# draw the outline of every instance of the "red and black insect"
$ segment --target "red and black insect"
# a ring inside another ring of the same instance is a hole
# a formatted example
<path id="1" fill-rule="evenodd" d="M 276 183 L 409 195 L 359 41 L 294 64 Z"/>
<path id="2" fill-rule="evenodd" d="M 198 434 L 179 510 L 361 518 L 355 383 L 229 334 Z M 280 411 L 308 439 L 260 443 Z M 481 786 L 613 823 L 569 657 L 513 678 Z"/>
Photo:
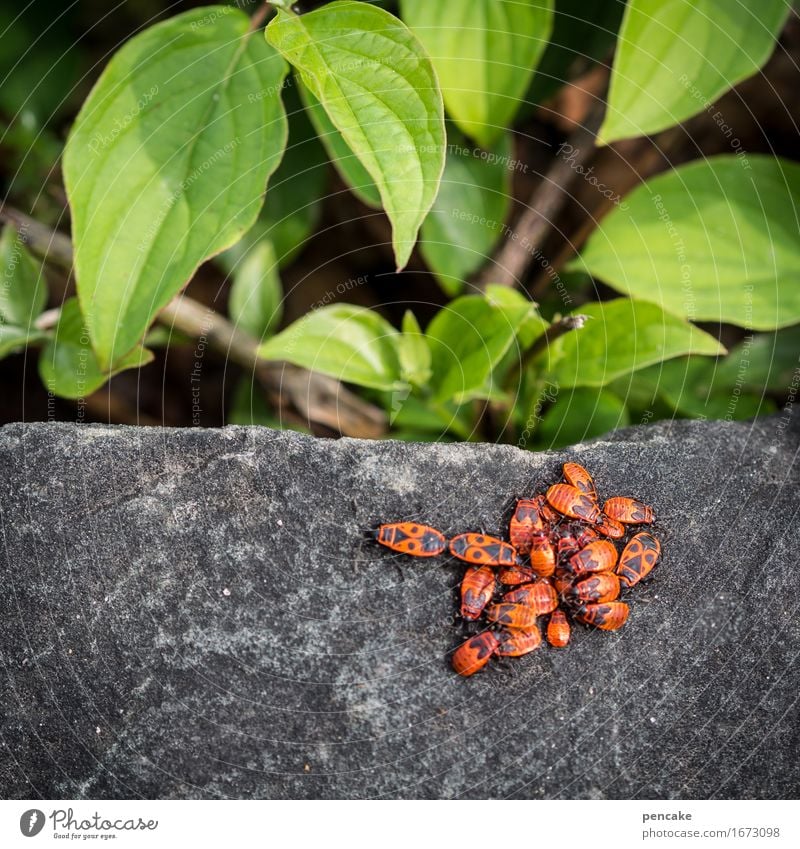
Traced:
<path id="1" fill-rule="evenodd" d="M 505 567 L 499 570 L 498 575 L 498 581 L 505 585 L 512 586 L 531 582 L 536 580 L 538 576 L 532 569 L 522 566 L 515 566 L 511 567 Z"/>
<path id="2" fill-rule="evenodd" d="M 512 545 L 523 555 L 529 552 L 533 534 L 545 533 L 550 522 L 545 518 L 543 508 L 545 504 L 544 499 L 541 495 L 531 499 L 521 499 L 516 504 L 514 512 L 509 524 L 509 539 Z"/>
<path id="3" fill-rule="evenodd" d="M 546 535 L 542 533 L 533 535 L 529 554 L 531 567 L 536 574 L 541 577 L 548 577 L 554 574 L 556 563 L 556 551 Z"/>
<path id="4" fill-rule="evenodd" d="M 610 518 L 603 513 L 595 526 L 596 531 L 603 536 L 614 539 L 622 538 L 625 534 L 625 527 L 621 522 Z"/>
<path id="5" fill-rule="evenodd" d="M 560 648 L 566 647 L 569 643 L 571 634 L 571 629 L 565 613 L 560 609 L 556 609 L 552 614 L 548 622 L 546 633 L 547 640 L 549 644 L 555 647 Z"/>
<path id="6" fill-rule="evenodd" d="M 544 615 L 556 609 L 558 605 L 558 597 L 555 589 L 549 581 L 538 581 L 531 584 L 524 585 L 504 594 L 502 603 L 521 604 L 531 608 L 537 615 Z"/>
<path id="7" fill-rule="evenodd" d="M 381 524 L 375 533 L 375 537 L 380 544 L 395 551 L 419 557 L 432 557 L 442 553 L 445 549 L 447 542 L 445 536 L 439 531 L 429 526 L 413 522 Z"/>
<path id="8" fill-rule="evenodd" d="M 617 562 L 618 552 L 614 545 L 607 540 L 598 540 L 590 544 L 569 558 L 564 565 L 565 572 L 574 577 L 594 573 L 612 571 Z"/>
<path id="9" fill-rule="evenodd" d="M 612 572 L 603 572 L 578 581 L 564 594 L 567 600 L 577 603 L 603 603 L 613 601 L 619 597 L 620 591 L 620 579 Z"/>
<path id="10" fill-rule="evenodd" d="M 536 625 L 537 613 L 533 608 L 525 604 L 505 603 L 494 604 L 486 608 L 486 615 L 489 621 L 514 629 L 530 630 Z"/>
<path id="11" fill-rule="evenodd" d="M 525 630 L 506 630 L 498 632 L 498 646 L 495 652 L 497 656 L 514 657 L 522 656 L 538 648 L 542 645 L 541 631 L 535 626 Z"/>
<path id="12" fill-rule="evenodd" d="M 452 657 L 452 666 L 458 674 L 466 677 L 471 675 L 483 668 L 489 661 L 495 652 L 499 644 L 498 637 L 490 630 L 471 637 L 455 650 Z"/>
<path id="13" fill-rule="evenodd" d="M 573 462 L 568 462 L 563 464 L 563 471 L 564 477 L 568 484 L 578 489 L 583 493 L 596 501 L 597 494 L 594 482 L 591 476 L 583 466 Z"/>
<path id="14" fill-rule="evenodd" d="M 580 622 L 593 626 L 602 630 L 611 631 L 621 628 L 627 620 L 629 613 L 629 607 L 625 602 L 613 601 L 606 603 L 595 603 L 582 605 L 576 608 L 575 615 Z"/>
<path id="15" fill-rule="evenodd" d="M 651 524 L 654 520 L 654 511 L 651 507 L 636 499 L 625 497 L 614 497 L 607 500 L 603 506 L 603 513 L 610 518 L 626 524 Z"/>
<path id="16" fill-rule="evenodd" d="M 464 533 L 451 538 L 449 546 L 451 554 L 461 560 L 477 565 L 512 566 L 517 565 L 519 561 L 516 549 L 511 545 L 498 538 L 479 533 Z"/>
<path id="17" fill-rule="evenodd" d="M 488 566 L 473 566 L 467 570 L 462 580 L 460 589 L 461 597 L 461 614 L 464 619 L 471 620 L 478 619 L 486 606 L 492 599 L 495 589 L 495 577 L 494 570 Z"/>
<path id="18" fill-rule="evenodd" d="M 593 524 L 597 521 L 600 515 L 600 509 L 594 499 L 583 493 L 577 488 L 568 484 L 555 484 L 547 490 L 546 497 L 549 504 L 560 513 L 571 518 L 586 521 Z"/>
<path id="19" fill-rule="evenodd" d="M 637 533 L 628 543 L 621 554 L 616 571 L 620 581 L 626 587 L 632 587 L 648 574 L 654 568 L 658 561 L 661 549 L 660 543 L 652 534 L 645 532 Z"/>

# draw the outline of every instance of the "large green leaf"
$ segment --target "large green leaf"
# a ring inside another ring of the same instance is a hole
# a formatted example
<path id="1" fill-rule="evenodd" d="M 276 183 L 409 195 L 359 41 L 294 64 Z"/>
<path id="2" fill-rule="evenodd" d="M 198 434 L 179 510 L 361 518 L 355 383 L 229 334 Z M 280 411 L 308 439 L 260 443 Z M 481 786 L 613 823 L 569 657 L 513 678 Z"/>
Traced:
<path id="1" fill-rule="evenodd" d="M 488 148 L 512 122 L 551 34 L 553 22 L 553 0 L 450 0 L 443 2 L 428 0 L 401 0 L 401 16 L 426 47 L 438 74 L 447 111 L 461 130 Z"/>
<path id="2" fill-rule="evenodd" d="M 264 359 L 286 361 L 357 385 L 388 390 L 400 389 L 408 385 L 402 380 L 398 341 L 399 333 L 377 313 L 365 308 L 344 304 L 335 304 L 314 310 L 259 346 L 259 355 Z"/>
<path id="3" fill-rule="evenodd" d="M 429 324 L 426 334 L 431 351 L 431 385 L 435 398 L 440 401 L 453 401 L 460 403 L 476 398 L 484 398 L 491 394 L 490 379 L 493 371 L 502 361 L 516 339 L 518 334 L 536 315 L 535 305 L 529 301 L 519 304 L 493 302 L 488 298 L 472 295 L 459 298 L 442 308 Z"/>
<path id="4" fill-rule="evenodd" d="M 449 133 L 448 151 L 439 193 L 433 207 L 422 225 L 420 247 L 424 259 L 437 278 L 445 292 L 453 296 L 462 290 L 464 280 L 481 267 L 503 234 L 503 227 L 510 207 L 511 175 L 515 165 L 510 138 L 506 133 L 489 151 L 469 146 L 458 133 Z"/>
<path id="5" fill-rule="evenodd" d="M 300 17 L 282 8 L 266 28 L 266 37 L 300 73 L 302 79 L 377 185 L 386 212 L 392 224 L 394 250 L 398 267 L 406 266 L 420 226 L 435 198 L 444 164 L 445 136 L 442 101 L 433 68 L 420 43 L 401 21 L 382 9 L 354 0 L 338 0 Z"/>
<path id="6" fill-rule="evenodd" d="M 630 296 L 656 302 L 671 312 L 695 320 L 723 321 L 757 329 L 772 329 L 800 322 L 800 165 L 764 156 L 751 156 L 747 163 L 729 155 L 691 163 L 656 177 L 626 197 L 625 208 L 619 207 L 606 217 L 572 267 L 584 266 L 591 274 Z"/>
<path id="7" fill-rule="evenodd" d="M 283 292 L 274 249 L 270 241 L 265 239 L 255 245 L 234 271 L 228 306 L 229 315 L 235 324 L 259 339 L 271 334 L 280 323 L 283 312 Z"/>
<path id="8" fill-rule="evenodd" d="M 233 7 L 217 6 L 193 10 L 149 28 L 126 43 L 113 57 L 82 107 L 66 145 L 63 174 L 71 207 L 78 292 L 92 345 L 104 370 L 133 349 L 157 312 L 185 285 L 201 262 L 236 242 L 255 220 L 261 206 L 267 177 L 278 167 L 288 131 L 279 93 L 287 68 L 281 56 L 249 29 L 249 19 Z"/>
<path id="9" fill-rule="evenodd" d="M 621 298 L 610 301 L 585 304 L 574 312 L 589 316 L 584 328 L 569 332 L 555 343 L 557 350 L 552 359 L 551 377 L 560 387 L 581 386 L 600 387 L 629 372 L 684 354 L 716 355 L 724 353 L 724 349 L 713 337 L 689 323 L 664 311 L 654 304 Z"/>
<path id="10" fill-rule="evenodd" d="M 759 69 L 769 57 L 779 33 L 790 11 L 790 4 L 783 0 L 628 0 L 621 30 L 611 78 L 607 113 L 599 134 L 602 143 L 656 132 L 676 124 L 707 108 L 724 92 Z"/>
<path id="11" fill-rule="evenodd" d="M 431 377 L 431 353 L 426 338 L 421 329 L 415 316 L 411 310 L 407 310 L 403 316 L 402 333 L 398 341 L 398 351 L 403 379 L 416 386 L 424 386 Z"/>
<path id="12" fill-rule="evenodd" d="M 44 346 L 39 359 L 39 372 L 42 382 L 49 391 L 59 396 L 74 399 L 83 398 L 102 386 L 111 376 L 127 369 L 142 367 L 153 360 L 152 352 L 139 346 L 118 360 L 110 372 L 103 371 L 89 343 L 88 328 L 80 310 L 77 299 L 73 298 L 65 302 L 61 310 L 54 337 Z"/>
<path id="13" fill-rule="evenodd" d="M 332 162 L 342 179 L 356 196 L 365 204 L 376 209 L 381 207 L 381 195 L 377 185 L 359 159 L 349 146 L 320 103 L 297 76 L 297 85 L 309 117 Z"/>
<path id="14" fill-rule="evenodd" d="M 32 328 L 26 329 L 6 323 L 0 317 L 0 359 L 11 353 L 20 351 L 26 347 L 30 343 L 41 341 L 47 338 L 47 334 Z"/>
<path id="15" fill-rule="evenodd" d="M 270 179 L 263 206 L 255 223 L 240 241 L 217 257 L 218 262 L 229 274 L 254 246 L 265 239 L 272 243 L 280 268 L 288 266 L 304 248 L 320 219 L 323 199 L 329 182 L 330 170 L 325 149 L 320 142 L 301 102 L 292 78 L 284 87 L 282 92 L 289 125 L 288 143 L 281 163 Z"/>
<path id="16" fill-rule="evenodd" d="M 41 267 L 30 254 L 17 230 L 11 225 L 6 225 L 0 238 L 0 324 L 13 325 L 21 329 L 28 329 L 45 307 L 47 296 L 46 282 L 41 272 Z"/>
<path id="17" fill-rule="evenodd" d="M 555 401 L 544 414 L 535 435 L 537 447 L 548 449 L 559 448 L 593 438 L 630 424 L 630 417 L 623 401 L 614 394 L 604 389 L 573 387 L 558 394 Z"/>

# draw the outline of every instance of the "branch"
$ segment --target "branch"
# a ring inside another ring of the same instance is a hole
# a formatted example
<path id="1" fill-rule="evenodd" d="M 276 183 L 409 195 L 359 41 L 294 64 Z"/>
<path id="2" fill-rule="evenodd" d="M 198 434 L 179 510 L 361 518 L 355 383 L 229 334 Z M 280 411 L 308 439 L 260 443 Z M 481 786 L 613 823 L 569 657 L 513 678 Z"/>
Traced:
<path id="1" fill-rule="evenodd" d="M 257 376 L 277 406 L 286 406 L 287 398 L 306 421 L 321 424 L 344 435 L 363 438 L 378 438 L 386 433 L 388 425 L 385 412 L 357 396 L 333 378 L 286 364 L 266 362 L 257 355 L 258 341 L 237 327 L 216 311 L 185 295 L 178 295 L 162 309 L 156 320 L 170 328 L 177 328 L 193 338 L 204 337 L 209 347 Z M 0 209 L 0 220 L 15 224 L 25 242 L 37 255 L 68 270 L 72 268 L 73 254 L 71 242 L 65 235 L 51 230 L 18 210 L 3 205 Z M 58 320 L 58 310 L 48 310 L 39 317 L 37 324 L 40 329 L 53 326 Z"/>
<path id="2" fill-rule="evenodd" d="M 522 370 L 539 355 L 551 347 L 554 341 L 569 332 L 583 328 L 590 316 L 580 314 L 563 317 L 551 324 L 547 329 L 524 354 L 521 365 Z"/>
<path id="3" fill-rule="evenodd" d="M 482 289 L 491 283 L 512 287 L 521 283 L 539 248 L 552 227 L 553 222 L 571 196 L 567 191 L 595 150 L 594 142 L 600 122 L 600 110 L 589 115 L 585 125 L 576 130 L 559 150 L 569 149 L 569 157 L 559 154 L 530 197 L 527 208 L 518 221 L 511 234 L 488 266 L 483 270 L 477 283 L 478 288 Z"/>

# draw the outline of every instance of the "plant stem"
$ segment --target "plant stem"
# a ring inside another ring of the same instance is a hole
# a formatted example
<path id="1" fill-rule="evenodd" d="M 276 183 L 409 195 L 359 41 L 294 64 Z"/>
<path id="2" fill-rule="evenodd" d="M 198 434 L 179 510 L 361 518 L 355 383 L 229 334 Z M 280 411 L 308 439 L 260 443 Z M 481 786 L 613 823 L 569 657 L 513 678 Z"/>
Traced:
<path id="1" fill-rule="evenodd" d="M 554 163 L 542 178 L 527 203 L 527 208 L 492 261 L 481 273 L 477 285 L 481 290 L 491 283 L 512 287 L 521 284 L 531 263 L 536 259 L 540 247 L 553 225 L 553 221 L 570 198 L 569 188 L 585 164 L 594 153 L 594 142 L 600 121 L 600 113 L 598 109 L 587 118 L 586 124 L 575 131 L 561 147 Z M 571 152 L 568 157 L 559 153 L 566 148 Z"/>

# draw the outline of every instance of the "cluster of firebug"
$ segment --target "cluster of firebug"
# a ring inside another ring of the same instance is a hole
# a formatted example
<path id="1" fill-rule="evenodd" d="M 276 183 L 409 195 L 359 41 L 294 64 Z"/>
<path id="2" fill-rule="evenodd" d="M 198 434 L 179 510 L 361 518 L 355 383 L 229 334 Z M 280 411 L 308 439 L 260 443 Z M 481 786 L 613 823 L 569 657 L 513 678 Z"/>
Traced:
<path id="1" fill-rule="evenodd" d="M 631 588 L 651 572 L 660 557 L 661 545 L 650 531 L 632 532 L 639 526 L 654 523 L 653 508 L 631 497 L 611 497 L 600 506 L 594 481 L 585 468 L 569 461 L 563 465 L 564 482 L 551 485 L 545 493 L 517 500 L 509 525 L 507 541 L 484 533 L 461 533 L 449 539 L 435 528 L 414 522 L 382 523 L 374 534 L 378 542 L 392 550 L 416 557 L 433 557 L 446 552 L 469 564 L 460 586 L 461 618 L 475 624 L 485 619 L 489 627 L 469 638 L 453 652 L 452 665 L 458 674 L 468 677 L 484 667 L 492 657 L 520 657 L 542 646 L 538 618 L 548 616 L 544 637 L 551 646 L 562 649 L 570 643 L 571 620 L 606 631 L 619 630 L 627 620 L 630 606 L 619 598 L 622 590 Z M 623 546 L 620 553 L 614 540 Z"/>

